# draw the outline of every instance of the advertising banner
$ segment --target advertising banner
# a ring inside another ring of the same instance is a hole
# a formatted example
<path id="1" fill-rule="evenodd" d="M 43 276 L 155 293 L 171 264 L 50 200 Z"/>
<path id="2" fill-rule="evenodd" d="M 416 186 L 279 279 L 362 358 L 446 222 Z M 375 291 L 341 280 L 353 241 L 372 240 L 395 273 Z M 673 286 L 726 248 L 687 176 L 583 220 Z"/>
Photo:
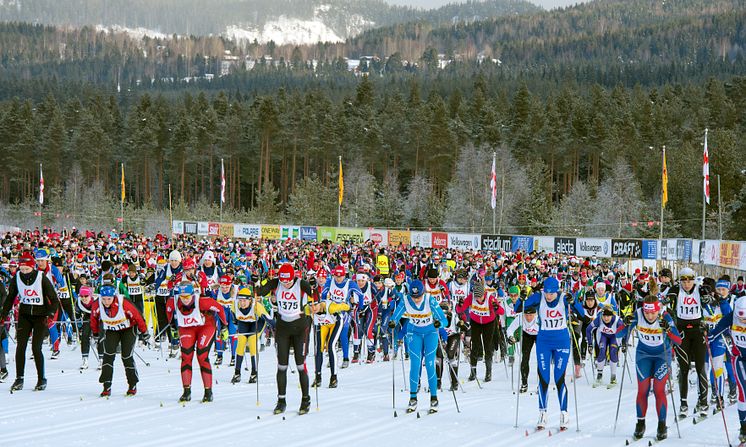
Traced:
<path id="1" fill-rule="evenodd" d="M 220 226 L 219 231 L 221 236 L 224 237 L 234 237 L 234 224 L 230 223 L 221 223 Z"/>
<path id="2" fill-rule="evenodd" d="M 184 234 L 196 235 L 197 233 L 198 228 L 198 224 L 195 222 L 184 222 Z"/>
<path id="3" fill-rule="evenodd" d="M 179 221 L 175 220 L 172 223 L 172 233 L 177 234 L 183 234 L 183 221 Z"/>
<path id="4" fill-rule="evenodd" d="M 555 238 L 552 236 L 538 236 L 534 238 L 534 250 L 539 251 L 548 252 L 554 252 L 554 242 Z"/>
<path id="5" fill-rule="evenodd" d="M 431 248 L 441 249 L 448 248 L 448 234 L 443 232 L 432 232 Z"/>
<path id="6" fill-rule="evenodd" d="M 208 225 L 208 235 L 211 236 L 215 237 L 219 236 L 220 225 L 219 223 L 209 222 Z"/>
<path id="7" fill-rule="evenodd" d="M 449 248 L 463 250 L 479 250 L 481 243 L 481 239 L 480 235 L 474 234 L 448 233 L 448 244 Z"/>
<path id="8" fill-rule="evenodd" d="M 209 230 L 208 229 L 208 222 L 204 221 L 202 221 L 197 223 L 197 234 L 200 235 L 204 236 L 208 235 Z"/>
<path id="9" fill-rule="evenodd" d="M 642 240 L 642 258 L 648 260 L 653 260 L 657 259 L 658 249 L 658 240 Z"/>
<path id="10" fill-rule="evenodd" d="M 431 232 L 411 231 L 410 236 L 411 234 L 411 245 L 414 247 L 432 248 L 432 236 Z"/>
<path id="11" fill-rule="evenodd" d="M 720 266 L 728 268 L 737 268 L 740 263 L 740 252 L 741 244 L 737 242 L 720 242 Z"/>
<path id="12" fill-rule="evenodd" d="M 513 236 L 511 239 L 511 251 L 515 252 L 516 251 L 520 250 L 524 251 L 529 252 L 533 250 L 533 237 L 529 236 Z"/>
<path id="13" fill-rule="evenodd" d="M 601 258 L 607 258 L 611 257 L 611 239 L 589 238 L 577 238 L 576 255 L 586 257 L 590 257 L 595 256 Z"/>
<path id="14" fill-rule="evenodd" d="M 303 240 L 316 240 L 317 236 L 317 228 L 312 226 L 304 226 L 300 227 L 300 238 Z"/>
<path id="15" fill-rule="evenodd" d="M 321 241 L 325 240 L 334 241 L 336 240 L 336 227 L 317 227 L 317 241 Z"/>
<path id="16" fill-rule="evenodd" d="M 388 234 L 389 240 L 389 246 L 399 246 L 400 244 L 405 245 L 411 245 L 411 235 L 410 231 L 402 230 L 389 230 Z"/>
<path id="17" fill-rule="evenodd" d="M 336 228 L 336 242 L 342 242 L 361 243 L 364 241 L 363 236 L 363 229 L 347 228 Z"/>
<path id="18" fill-rule="evenodd" d="M 554 237 L 554 252 L 558 254 L 571 255 L 576 255 L 576 239 L 574 238 Z"/>
<path id="19" fill-rule="evenodd" d="M 367 234 L 364 234 L 365 239 L 379 245 L 384 246 L 388 245 L 388 230 L 372 228 L 366 231 Z"/>
<path id="20" fill-rule="evenodd" d="M 261 234 L 261 230 L 259 225 L 235 224 L 234 227 L 234 234 L 236 237 L 247 238 L 252 238 L 256 239 L 260 238 Z"/>
<path id="21" fill-rule="evenodd" d="M 488 250 L 498 252 L 511 252 L 512 239 L 510 236 L 492 235 L 481 235 L 481 250 Z"/>
<path id="22" fill-rule="evenodd" d="M 612 252 L 611 256 L 615 258 L 627 258 L 640 259 L 642 256 L 642 241 L 635 239 L 612 239 Z"/>
<path id="23" fill-rule="evenodd" d="M 280 227 L 276 225 L 262 225 L 260 230 L 261 232 L 261 239 L 274 240 L 280 239 L 281 233 Z"/>

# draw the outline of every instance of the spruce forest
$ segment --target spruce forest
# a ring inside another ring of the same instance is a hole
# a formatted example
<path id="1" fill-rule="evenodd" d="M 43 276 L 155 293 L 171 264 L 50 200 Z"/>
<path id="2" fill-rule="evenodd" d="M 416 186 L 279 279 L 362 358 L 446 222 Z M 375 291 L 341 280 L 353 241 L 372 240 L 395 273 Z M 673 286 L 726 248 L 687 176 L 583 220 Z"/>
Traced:
<path id="1" fill-rule="evenodd" d="M 664 237 L 701 237 L 702 165 L 705 128 L 710 159 L 712 201 L 707 210 L 707 238 L 746 239 L 746 8 L 741 1 L 725 0 L 600 0 L 548 13 L 529 8 L 518 14 L 444 24 L 419 20 L 369 30 L 342 43 L 293 46 L 232 41 L 206 35 L 175 35 L 166 39 L 139 39 L 84 26 L 73 28 L 15 22 L 0 23 L 0 188 L 0 221 L 14 225 L 38 225 L 38 185 L 42 162 L 45 187 L 42 223 L 110 228 L 118 225 L 122 162 L 125 170 L 125 227 L 141 231 L 168 229 L 169 185 L 174 218 L 216 220 L 219 212 L 221 159 L 225 166 L 226 200 L 222 210 L 223 221 L 336 225 L 339 161 L 341 155 L 344 174 L 343 226 L 492 232 L 489 180 L 493 153 L 496 157 L 499 232 L 506 233 L 658 238 L 660 228 L 662 148 L 666 146 L 669 200 L 664 212 Z M 219 75 L 229 53 L 229 72 Z M 349 60 L 361 61 L 351 71 Z"/>

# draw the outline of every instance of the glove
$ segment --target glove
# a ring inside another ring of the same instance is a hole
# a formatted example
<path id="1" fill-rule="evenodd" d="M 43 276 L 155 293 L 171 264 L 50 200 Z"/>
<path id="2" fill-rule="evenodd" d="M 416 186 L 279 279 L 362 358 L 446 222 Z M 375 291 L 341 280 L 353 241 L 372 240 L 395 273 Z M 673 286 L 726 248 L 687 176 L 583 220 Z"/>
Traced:
<path id="1" fill-rule="evenodd" d="M 593 350 L 594 348 L 592 344 L 589 344 L 588 347 L 588 354 L 592 355 L 593 354 Z"/>
<path id="2" fill-rule="evenodd" d="M 229 332 L 227 328 L 223 328 L 221 331 L 220 336 L 222 340 L 227 340 L 229 336 Z"/>
<path id="3" fill-rule="evenodd" d="M 661 319 L 659 324 L 664 333 L 670 330 L 670 325 L 667 319 Z"/>
<path id="4" fill-rule="evenodd" d="M 569 293 L 567 293 L 566 296 L 567 303 L 571 305 L 575 303 L 575 297 L 573 294 Z"/>
<path id="5" fill-rule="evenodd" d="M 705 333 L 709 332 L 709 328 L 710 330 L 708 323 L 704 320 L 700 320 L 700 330 L 704 333 Z"/>
<path id="6" fill-rule="evenodd" d="M 390 329 L 394 329 L 396 327 L 396 323 L 393 321 L 389 321 L 388 326 Z"/>
<path id="7" fill-rule="evenodd" d="M 315 277 L 313 277 L 309 280 L 309 284 L 314 288 L 317 287 L 317 281 Z"/>
<path id="8" fill-rule="evenodd" d="M 441 325 L 439 320 L 435 320 L 433 324 L 436 329 L 440 327 Z"/>
<path id="9" fill-rule="evenodd" d="M 621 347 L 621 351 L 622 353 L 626 353 L 627 349 L 627 345 L 626 342 L 623 341 Z"/>
<path id="10" fill-rule="evenodd" d="M 628 326 L 632 323 L 633 319 L 633 315 L 625 315 L 623 319 L 625 325 Z"/>
<path id="11" fill-rule="evenodd" d="M 151 337 L 149 333 L 145 332 L 145 333 L 140 334 L 140 339 L 144 344 L 148 344 L 150 337 Z"/>
<path id="12" fill-rule="evenodd" d="M 516 339 L 512 336 L 509 336 L 507 340 L 508 344 L 513 345 L 516 343 Z"/>
<path id="13" fill-rule="evenodd" d="M 460 321 L 457 323 L 457 327 L 463 332 L 467 331 L 467 329 L 468 329 L 466 324 L 464 321 Z"/>

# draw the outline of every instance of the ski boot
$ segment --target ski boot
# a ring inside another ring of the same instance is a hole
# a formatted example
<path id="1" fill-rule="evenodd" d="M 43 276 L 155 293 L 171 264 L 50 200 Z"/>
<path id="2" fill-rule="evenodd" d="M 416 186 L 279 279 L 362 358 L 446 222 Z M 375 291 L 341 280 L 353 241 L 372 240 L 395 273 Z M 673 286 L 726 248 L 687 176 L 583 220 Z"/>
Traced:
<path id="1" fill-rule="evenodd" d="M 369 364 L 374 363 L 375 359 L 375 352 L 369 352 L 367 356 L 366 363 Z"/>
<path id="2" fill-rule="evenodd" d="M 547 418 L 546 411 L 540 411 L 540 414 L 539 419 L 536 425 L 536 429 L 538 430 L 542 430 L 546 428 L 547 424 Z"/>
<path id="3" fill-rule="evenodd" d="M 178 347 L 172 345 L 169 349 L 169 358 L 176 358 L 178 354 Z"/>
<path id="4" fill-rule="evenodd" d="M 60 351 L 58 350 L 53 350 L 51 355 L 50 358 L 50 359 L 54 360 L 60 357 Z"/>
<path id="5" fill-rule="evenodd" d="M 222 354 L 217 356 L 215 361 L 214 364 L 215 366 L 219 366 L 222 365 L 223 359 L 223 358 Z"/>
<path id="6" fill-rule="evenodd" d="M 311 401 L 310 396 L 303 396 L 301 402 L 301 403 L 298 414 L 301 415 L 307 414 L 309 412 Z"/>
<path id="7" fill-rule="evenodd" d="M 442 379 L 439 377 L 437 380 L 437 390 L 440 391 L 442 390 Z"/>
<path id="8" fill-rule="evenodd" d="M 638 419 L 634 430 L 633 437 L 636 441 L 637 440 L 641 439 L 644 435 L 646 427 L 645 420 L 646 419 Z"/>
<path id="9" fill-rule="evenodd" d="M 136 395 L 137 391 L 136 384 L 134 384 L 129 386 L 127 391 L 126 393 L 126 397 L 132 397 Z"/>
<path id="10" fill-rule="evenodd" d="M 213 401 L 213 393 L 211 388 L 205 388 L 204 394 L 203 398 L 201 402 L 204 403 L 208 403 Z"/>
<path id="11" fill-rule="evenodd" d="M 383 362 L 389 362 L 390 360 L 390 358 L 388 354 L 385 354 L 383 357 Z"/>
<path id="12" fill-rule="evenodd" d="M 79 369 L 82 370 L 86 370 L 89 368 L 88 361 L 87 357 L 82 359 L 84 360 L 83 361 Z"/>
<path id="13" fill-rule="evenodd" d="M 612 375 L 610 381 L 609 385 L 613 385 L 612 386 L 617 384 L 617 380 L 616 375 Z"/>
<path id="14" fill-rule="evenodd" d="M 601 373 L 597 373 L 597 375 L 592 387 L 595 388 L 601 385 L 602 383 L 603 374 Z"/>
<path id="15" fill-rule="evenodd" d="M 258 378 L 258 376 L 256 372 L 252 372 L 249 379 L 248 383 L 251 384 L 253 384 L 257 382 Z"/>
<path id="16" fill-rule="evenodd" d="M 523 382 L 520 387 L 519 392 L 522 393 L 526 393 L 528 388 L 528 387 L 527 383 Z"/>
<path id="17" fill-rule="evenodd" d="M 567 429 L 569 425 L 570 420 L 569 413 L 566 411 L 561 411 L 560 420 L 560 430 L 563 431 Z"/>
<path id="18" fill-rule="evenodd" d="M 705 416 L 709 414 L 709 405 L 706 398 L 699 400 L 695 408 L 695 412 L 702 416 Z"/>
<path id="19" fill-rule="evenodd" d="M 581 377 L 582 365 L 578 365 L 580 364 L 574 366 L 574 376 L 576 379 Z"/>
<path id="20" fill-rule="evenodd" d="M 667 427 L 665 421 L 659 421 L 658 424 L 657 429 L 656 438 L 659 442 L 667 438 Z"/>
<path id="21" fill-rule="evenodd" d="M 273 411 L 274 414 L 277 415 L 282 413 L 285 412 L 287 406 L 286 401 L 284 398 L 278 398 L 278 400 L 276 406 Z"/>
<path id="22" fill-rule="evenodd" d="M 241 373 L 240 371 L 236 371 L 233 376 L 231 380 L 232 385 L 233 384 L 240 383 L 241 379 Z"/>
<path id="23" fill-rule="evenodd" d="M 1 370 L 0 368 L 0 382 L 4 382 L 5 378 L 6 380 L 9 374 L 7 369 L 6 368 L 2 368 Z"/>
<path id="24" fill-rule="evenodd" d="M 458 390 L 458 381 L 451 381 L 451 385 L 449 389 L 449 391 L 454 391 Z"/>
<path id="25" fill-rule="evenodd" d="M 476 378 L 476 367 L 474 366 L 472 366 L 470 372 L 470 374 L 467 380 L 470 381 L 474 381 Z"/>
<path id="26" fill-rule="evenodd" d="M 514 356 L 510 355 L 509 357 L 508 355 L 508 365 L 511 369 L 514 365 L 515 360 Z"/>
<path id="27" fill-rule="evenodd" d="M 415 397 L 410 397 L 406 411 L 408 413 L 412 413 L 416 411 L 417 407 L 417 398 Z"/>
<path id="28" fill-rule="evenodd" d="M 353 355 L 352 363 L 355 364 L 359 363 L 359 352 L 354 352 Z"/>
<path id="29" fill-rule="evenodd" d="M 182 395 L 177 402 L 181 403 L 190 402 L 191 400 L 191 390 L 190 386 L 184 386 L 183 390 L 184 390 Z"/>
<path id="30" fill-rule="evenodd" d="M 313 388 L 321 387 L 322 379 L 321 373 L 316 373 L 315 376 L 315 378 L 311 386 Z"/>
<path id="31" fill-rule="evenodd" d="M 46 389 L 47 384 L 47 380 L 44 378 L 40 379 L 38 379 L 37 383 L 34 389 L 34 391 L 42 391 Z"/>
<path id="32" fill-rule="evenodd" d="M 678 414 L 679 419 L 683 419 L 687 417 L 688 415 L 688 405 L 686 400 L 682 400 L 680 405 L 679 412 L 679 416 Z"/>
<path id="33" fill-rule="evenodd" d="M 746 444 L 746 422 L 741 422 L 739 434 L 739 442 L 742 444 Z"/>
<path id="34" fill-rule="evenodd" d="M 102 392 L 100 393 L 100 397 L 103 398 L 107 398 L 111 396 L 111 390 L 110 385 L 104 385 Z"/>
<path id="35" fill-rule="evenodd" d="M 337 388 L 338 384 L 337 374 L 334 374 L 330 376 L 329 388 Z"/>
<path id="36" fill-rule="evenodd" d="M 344 358 L 342 363 L 340 367 L 343 369 L 348 368 L 350 363 L 349 359 Z"/>
<path id="37" fill-rule="evenodd" d="M 230 367 L 234 367 L 236 362 L 236 361 L 235 357 L 231 357 L 231 360 L 229 364 Z"/>
<path id="38" fill-rule="evenodd" d="M 484 380 L 484 382 L 490 382 L 492 379 L 492 364 L 490 363 L 486 363 L 486 370 Z"/>
<path id="39" fill-rule="evenodd" d="M 22 390 L 23 388 L 24 383 L 24 379 L 23 377 L 20 377 L 16 378 L 10 389 L 11 392 L 18 391 Z"/>
<path id="40" fill-rule="evenodd" d="M 433 414 L 438 412 L 438 398 L 435 396 L 431 396 L 430 401 L 430 407 L 428 413 L 429 414 Z"/>
<path id="41" fill-rule="evenodd" d="M 728 400 L 730 405 L 734 405 L 737 401 L 737 386 L 735 385 L 730 385 L 729 383 L 728 396 Z"/>

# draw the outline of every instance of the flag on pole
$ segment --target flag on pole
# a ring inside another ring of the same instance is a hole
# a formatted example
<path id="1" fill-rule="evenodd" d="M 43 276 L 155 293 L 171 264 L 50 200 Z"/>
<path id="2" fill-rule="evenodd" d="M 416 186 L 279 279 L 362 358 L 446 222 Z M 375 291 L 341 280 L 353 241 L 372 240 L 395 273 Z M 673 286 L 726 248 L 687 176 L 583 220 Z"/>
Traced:
<path id="1" fill-rule="evenodd" d="M 662 207 L 665 208 L 668 200 L 668 176 L 666 159 L 665 148 L 664 146 L 663 153 L 662 178 Z"/>
<path id="2" fill-rule="evenodd" d="M 40 205 L 43 205 L 44 201 L 44 185 L 43 172 L 42 165 L 40 162 L 40 173 L 39 194 L 39 201 Z"/>
<path id="3" fill-rule="evenodd" d="M 343 199 L 344 190 L 343 171 L 341 160 L 341 155 L 339 158 L 339 177 L 338 181 L 339 185 L 339 195 L 338 200 L 339 206 L 341 206 Z"/>
<path id="4" fill-rule="evenodd" d="M 491 193 L 491 208 L 494 209 L 496 208 L 496 159 L 495 161 L 496 156 L 493 152 L 493 159 L 492 163 L 490 183 Z"/>
<path id="5" fill-rule="evenodd" d="M 226 184 L 225 181 L 224 162 L 222 158 L 221 159 L 221 204 L 226 202 L 225 201 L 225 188 Z"/>
<path id="6" fill-rule="evenodd" d="M 705 134 L 704 144 L 703 165 L 703 185 L 706 204 L 710 204 L 710 189 L 709 166 L 709 159 L 707 137 L 707 128 Z"/>
<path id="7" fill-rule="evenodd" d="M 121 203 L 124 203 L 126 194 L 125 191 L 125 178 L 124 169 L 124 165 L 122 162 L 121 167 Z"/>

